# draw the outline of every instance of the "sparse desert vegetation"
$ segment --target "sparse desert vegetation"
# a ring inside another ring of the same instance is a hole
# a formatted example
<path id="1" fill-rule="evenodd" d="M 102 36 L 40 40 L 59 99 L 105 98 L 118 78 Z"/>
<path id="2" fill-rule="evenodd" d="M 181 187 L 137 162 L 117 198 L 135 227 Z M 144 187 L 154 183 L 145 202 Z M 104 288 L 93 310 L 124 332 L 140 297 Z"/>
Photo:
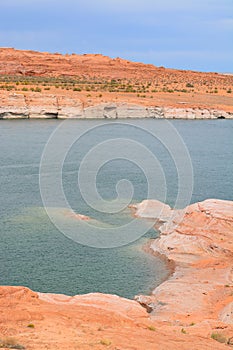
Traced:
<path id="1" fill-rule="evenodd" d="M 118 58 L 113 59 L 109 57 L 96 54 L 90 55 L 66 55 L 43 53 L 31 51 L 22 51 L 11 49 L 0 49 L 0 91 L 25 93 L 23 94 L 36 93 L 66 95 L 82 99 L 84 102 L 91 97 L 91 101 L 128 101 L 133 103 L 138 102 L 149 105 L 154 104 L 168 104 L 172 105 L 185 101 L 190 104 L 233 106 L 231 96 L 233 84 L 233 76 L 229 75 L 170 69 L 141 63 L 132 62 Z"/>

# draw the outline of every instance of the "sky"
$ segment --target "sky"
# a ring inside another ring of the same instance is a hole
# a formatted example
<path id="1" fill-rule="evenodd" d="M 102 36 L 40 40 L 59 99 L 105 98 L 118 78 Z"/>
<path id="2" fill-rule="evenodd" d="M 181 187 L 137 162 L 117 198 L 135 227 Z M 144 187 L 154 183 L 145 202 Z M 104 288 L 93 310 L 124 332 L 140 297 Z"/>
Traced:
<path id="1" fill-rule="evenodd" d="M 99 53 L 112 57 L 119 57 L 138 62 L 151 63 L 158 66 L 181 69 L 188 69 L 200 71 L 233 72 L 233 0 L 79 0 L 0 0 L 0 46 L 39 51 L 82 54 L 87 53 Z"/>

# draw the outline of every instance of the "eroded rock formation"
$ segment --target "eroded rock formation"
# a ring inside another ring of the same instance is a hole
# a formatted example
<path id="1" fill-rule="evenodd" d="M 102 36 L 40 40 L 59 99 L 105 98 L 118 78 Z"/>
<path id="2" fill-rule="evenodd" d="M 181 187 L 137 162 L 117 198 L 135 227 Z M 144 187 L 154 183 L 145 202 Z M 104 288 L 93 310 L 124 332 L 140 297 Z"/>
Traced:
<path id="1" fill-rule="evenodd" d="M 31 93 L 25 95 L 21 93 L 0 94 L 0 119 L 24 118 L 25 119 L 29 118 L 58 119 L 115 119 L 138 118 L 172 119 L 216 119 L 218 118 L 233 119 L 233 112 L 224 111 L 224 110 L 193 108 L 181 108 L 167 107 L 145 106 L 121 102 L 117 103 L 110 102 L 108 103 L 102 103 L 87 107 L 86 108 L 80 99 L 59 95 Z"/>
<path id="2" fill-rule="evenodd" d="M 167 206 L 160 205 L 153 201 L 148 201 L 137 206 L 136 215 L 143 217 L 161 217 L 160 231 L 162 236 L 151 244 L 151 250 L 164 256 L 170 261 L 176 262 L 175 274 L 153 291 L 152 295 L 147 297 L 141 296 L 136 297 L 138 301 L 148 305 L 153 309 L 152 314 L 154 318 L 184 324 L 188 322 L 201 322 L 205 319 L 209 322 L 222 321 L 229 324 L 233 324 L 233 202 L 209 199 L 189 206 L 183 210 L 173 210 Z M 162 214 L 166 209 L 166 215 Z"/>

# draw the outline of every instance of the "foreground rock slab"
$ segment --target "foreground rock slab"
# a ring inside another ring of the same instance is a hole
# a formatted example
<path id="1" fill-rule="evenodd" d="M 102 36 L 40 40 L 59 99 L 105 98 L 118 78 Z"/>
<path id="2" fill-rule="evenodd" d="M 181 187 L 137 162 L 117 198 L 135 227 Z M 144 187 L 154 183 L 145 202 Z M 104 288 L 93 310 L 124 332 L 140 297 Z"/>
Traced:
<path id="1" fill-rule="evenodd" d="M 121 350 L 134 349 L 159 349 L 163 350 L 168 349 L 225 349 L 224 345 L 218 343 L 205 334 L 201 337 L 193 327 L 187 327 L 189 334 L 185 334 L 179 326 L 168 325 L 162 322 L 151 320 L 145 309 L 140 306 L 136 301 L 129 300 L 112 295 L 92 294 L 70 297 L 62 295 L 36 293 L 24 287 L 0 287 L 0 339 L 20 345 L 28 349 L 85 349 L 117 349 Z"/>

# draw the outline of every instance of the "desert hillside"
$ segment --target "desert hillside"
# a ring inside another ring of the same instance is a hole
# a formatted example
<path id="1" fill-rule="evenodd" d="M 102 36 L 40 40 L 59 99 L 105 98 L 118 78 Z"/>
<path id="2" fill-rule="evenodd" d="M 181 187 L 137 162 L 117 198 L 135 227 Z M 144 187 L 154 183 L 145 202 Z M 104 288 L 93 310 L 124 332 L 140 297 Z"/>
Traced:
<path id="1" fill-rule="evenodd" d="M 199 118 L 215 117 L 213 110 L 220 111 L 220 118 L 223 111 L 230 113 L 227 117 L 232 117 L 233 107 L 232 91 L 233 87 L 233 75 L 228 74 L 210 73 L 170 69 L 147 64 L 132 62 L 119 58 L 112 58 L 98 54 L 70 55 L 64 55 L 57 53 L 48 53 L 16 50 L 12 48 L 0 48 L 0 107 L 12 107 L 12 99 L 23 100 L 22 104 L 26 110 L 34 107 L 34 100 L 41 100 L 36 105 L 47 105 L 47 99 L 52 99 L 65 101 L 63 106 L 75 108 L 77 104 L 83 108 L 108 103 L 137 105 L 147 107 L 158 107 L 185 108 L 174 113 L 175 117 L 180 115 L 189 118 L 190 112 L 189 108 L 194 109 L 201 109 Z M 10 116 L 16 116 L 22 112 L 17 113 L 8 108 L 2 111 L 3 118 Z M 173 117 L 173 113 L 154 113 L 156 117 L 162 115 L 167 118 Z M 68 116 L 80 114 L 71 112 Z M 22 114 L 30 117 L 30 112 Z M 51 114 L 59 115 L 59 110 Z M 51 113 L 48 109 L 47 115 Z M 197 115 L 195 110 L 193 114 Z"/>

